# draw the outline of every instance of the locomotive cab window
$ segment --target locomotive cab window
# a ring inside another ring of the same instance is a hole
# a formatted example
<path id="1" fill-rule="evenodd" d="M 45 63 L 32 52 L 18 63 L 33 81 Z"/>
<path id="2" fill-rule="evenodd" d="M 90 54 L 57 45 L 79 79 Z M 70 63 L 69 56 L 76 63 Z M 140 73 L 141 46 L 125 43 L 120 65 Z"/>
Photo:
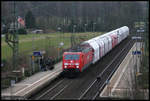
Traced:
<path id="1" fill-rule="evenodd" d="M 65 55 L 64 59 L 65 57 L 65 60 L 79 60 L 79 55 L 75 54 L 67 54 L 69 55 Z"/>

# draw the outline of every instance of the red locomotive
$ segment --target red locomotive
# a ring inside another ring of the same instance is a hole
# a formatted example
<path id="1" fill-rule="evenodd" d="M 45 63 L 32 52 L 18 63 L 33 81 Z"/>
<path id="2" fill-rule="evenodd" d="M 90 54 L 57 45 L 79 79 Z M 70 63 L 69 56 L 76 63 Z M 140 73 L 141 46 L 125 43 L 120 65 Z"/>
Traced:
<path id="1" fill-rule="evenodd" d="M 90 64 L 94 64 L 95 63 L 99 60 L 111 50 L 118 44 L 126 38 L 129 34 L 129 28 L 127 26 L 123 26 L 125 27 L 122 27 L 112 31 L 100 36 L 98 36 L 89 40 L 85 41 L 78 46 L 79 47 L 73 50 L 68 52 L 64 52 L 63 57 L 63 61 L 62 68 L 64 72 L 70 72 L 68 73 L 77 72 L 81 72 L 85 70 Z"/>
<path id="2" fill-rule="evenodd" d="M 87 67 L 90 65 L 93 59 L 93 53 L 94 51 L 90 45 L 86 44 L 83 44 L 79 46 L 78 47 L 77 49 L 73 50 L 70 52 L 64 52 L 63 57 L 63 71 L 69 72 L 73 71 L 74 72 L 81 72 Z"/>

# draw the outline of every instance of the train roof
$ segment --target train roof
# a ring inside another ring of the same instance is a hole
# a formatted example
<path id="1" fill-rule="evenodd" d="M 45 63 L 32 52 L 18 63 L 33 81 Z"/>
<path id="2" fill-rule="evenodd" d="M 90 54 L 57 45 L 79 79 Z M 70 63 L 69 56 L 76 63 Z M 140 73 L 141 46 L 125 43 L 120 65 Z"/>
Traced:
<path id="1" fill-rule="evenodd" d="M 81 43 L 81 44 L 69 50 L 68 52 L 84 52 L 85 50 L 89 50 L 93 48 L 87 43 Z"/>

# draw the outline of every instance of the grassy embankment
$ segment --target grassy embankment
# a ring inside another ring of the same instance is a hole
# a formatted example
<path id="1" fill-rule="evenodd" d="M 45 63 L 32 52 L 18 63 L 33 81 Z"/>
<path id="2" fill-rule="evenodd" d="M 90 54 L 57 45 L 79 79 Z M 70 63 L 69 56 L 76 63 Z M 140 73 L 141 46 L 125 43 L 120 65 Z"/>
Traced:
<path id="1" fill-rule="evenodd" d="M 19 52 L 18 56 L 22 58 L 26 56 L 26 57 L 28 56 L 29 58 L 30 53 L 31 55 L 33 51 L 38 51 L 45 50 L 49 56 L 53 55 L 54 57 L 58 57 L 55 55 L 59 55 L 56 53 L 58 53 L 59 43 L 62 42 L 64 43 L 64 46 L 61 47 L 61 49 L 65 49 L 69 48 L 71 44 L 70 43 L 70 38 L 71 34 L 69 33 L 50 33 L 48 34 L 33 34 L 23 35 L 19 35 Z M 1 48 L 1 52 L 2 56 L 1 59 L 7 61 L 13 61 L 11 60 L 12 54 L 12 50 L 7 44 L 5 41 L 4 37 L 2 39 Z M 98 32 L 92 33 L 93 32 L 88 32 L 86 33 L 75 33 L 75 40 L 78 44 L 79 43 L 83 41 L 82 39 L 87 40 L 91 38 L 95 37 L 103 33 Z"/>
<path id="2" fill-rule="evenodd" d="M 23 35 L 19 35 L 19 57 L 18 64 L 20 69 L 22 66 L 25 67 L 25 76 L 30 75 L 31 69 L 30 71 L 31 67 L 29 61 L 29 55 L 32 54 L 33 51 L 38 51 L 45 50 L 46 52 L 46 56 L 50 56 L 57 57 L 58 53 L 58 46 L 60 42 L 64 42 L 64 46 L 60 49 L 65 49 L 69 48 L 71 44 L 70 43 L 70 38 L 71 34 L 69 33 L 51 33 L 47 34 L 33 34 Z M 12 67 L 12 50 L 7 44 L 5 41 L 5 40 L 4 36 L 1 41 L 1 51 L 2 57 L 1 55 L 1 60 L 5 60 L 6 62 L 2 68 L 2 74 L 3 78 L 2 83 L 3 86 L 9 86 L 10 84 L 10 78 L 7 76 L 10 75 Z M 78 43 L 83 42 L 81 41 L 87 40 L 91 38 L 95 37 L 103 33 L 98 32 L 94 33 L 88 32 L 86 33 L 75 33 L 75 41 Z M 60 55 L 62 55 L 61 53 Z"/>

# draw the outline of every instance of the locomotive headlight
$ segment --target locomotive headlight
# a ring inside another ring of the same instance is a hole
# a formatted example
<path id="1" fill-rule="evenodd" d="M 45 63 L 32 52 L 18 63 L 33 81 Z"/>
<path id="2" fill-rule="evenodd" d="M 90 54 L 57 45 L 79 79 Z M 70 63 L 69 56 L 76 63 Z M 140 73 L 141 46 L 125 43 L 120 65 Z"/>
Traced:
<path id="1" fill-rule="evenodd" d="M 79 68 L 79 66 L 75 66 L 78 68 Z"/>
<path id="2" fill-rule="evenodd" d="M 67 68 L 67 66 L 63 66 L 66 68 Z"/>
<path id="3" fill-rule="evenodd" d="M 79 65 L 79 63 L 75 63 L 75 65 Z"/>

